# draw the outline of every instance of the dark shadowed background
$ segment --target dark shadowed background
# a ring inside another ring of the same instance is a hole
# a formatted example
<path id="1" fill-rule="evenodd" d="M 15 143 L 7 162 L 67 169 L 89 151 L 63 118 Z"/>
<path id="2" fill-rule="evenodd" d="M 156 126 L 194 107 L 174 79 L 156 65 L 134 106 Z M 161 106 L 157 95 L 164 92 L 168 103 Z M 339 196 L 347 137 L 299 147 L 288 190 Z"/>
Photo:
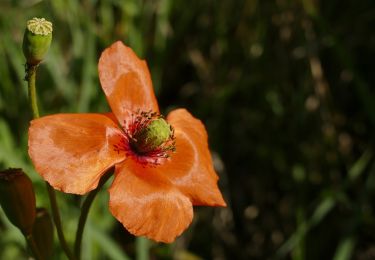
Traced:
<path id="1" fill-rule="evenodd" d="M 40 67 L 37 82 L 41 115 L 62 112 L 104 112 L 109 110 L 98 81 L 97 62 L 101 51 L 116 40 L 121 40 L 132 47 L 138 55 L 147 60 L 161 109 L 165 114 L 175 107 L 185 107 L 205 123 L 216 168 L 220 178 L 219 184 L 228 204 L 227 208 L 196 207 L 193 225 L 173 244 L 165 245 L 134 238 L 112 217 L 107 208 L 108 196 L 106 190 L 100 193 L 92 209 L 84 236 L 83 259 L 108 259 L 143 258 L 135 252 L 150 248 L 150 259 L 336 259 L 375 259 L 375 214 L 374 210 L 375 188 L 374 131 L 375 127 L 375 4 L 373 0 L 352 1 L 286 0 L 268 1 L 246 0 L 189 0 L 83 0 L 25 1 L 0 0 L 0 168 L 21 167 L 32 176 L 38 196 L 38 206 L 49 206 L 43 182 L 33 169 L 27 155 L 27 128 L 31 114 L 28 109 L 26 84 L 24 80 L 24 60 L 21 46 L 26 21 L 33 17 L 44 17 L 54 23 L 53 42 L 47 58 Z M 24 259 L 26 255 L 23 238 L 0 211 L 0 259 Z M 80 197 L 57 193 L 68 240 L 72 243 L 79 211 Z M 57 243 L 55 259 L 65 259 Z"/>

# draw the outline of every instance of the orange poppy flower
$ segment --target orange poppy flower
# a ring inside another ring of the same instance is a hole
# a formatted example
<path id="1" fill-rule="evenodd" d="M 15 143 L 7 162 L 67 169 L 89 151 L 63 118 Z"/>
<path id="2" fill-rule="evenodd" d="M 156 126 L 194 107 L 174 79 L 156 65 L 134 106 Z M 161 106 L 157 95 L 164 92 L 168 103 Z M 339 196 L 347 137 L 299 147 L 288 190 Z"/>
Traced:
<path id="1" fill-rule="evenodd" d="M 206 131 L 203 124 L 184 109 L 178 109 L 170 112 L 165 121 L 161 119 L 157 102 L 154 94 L 150 75 L 146 62 L 139 59 L 133 51 L 121 42 L 116 42 L 102 53 L 99 62 L 99 75 L 101 84 L 113 113 L 104 114 L 57 114 L 43 117 L 32 121 L 29 130 L 29 154 L 38 173 L 56 189 L 67 193 L 84 194 L 96 188 L 101 177 L 110 167 L 115 166 L 115 176 L 110 188 L 109 208 L 111 212 L 124 226 L 131 233 L 138 236 L 143 235 L 156 241 L 171 242 L 187 228 L 193 217 L 193 205 L 224 206 L 226 205 L 217 186 L 218 177 L 214 170 L 208 147 Z M 158 135 L 158 123 L 167 127 L 167 133 L 161 140 Z M 153 133 L 154 140 L 149 140 L 149 132 Z"/>

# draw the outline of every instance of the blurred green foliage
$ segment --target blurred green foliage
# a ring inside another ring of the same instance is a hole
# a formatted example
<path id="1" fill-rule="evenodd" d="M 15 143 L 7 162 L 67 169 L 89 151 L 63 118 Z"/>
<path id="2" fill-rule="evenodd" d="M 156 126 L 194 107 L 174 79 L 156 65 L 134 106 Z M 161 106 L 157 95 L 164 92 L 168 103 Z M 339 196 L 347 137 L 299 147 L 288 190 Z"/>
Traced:
<path id="1" fill-rule="evenodd" d="M 97 60 L 102 50 L 116 40 L 123 40 L 148 62 L 162 111 L 166 112 L 175 107 L 186 107 L 206 124 L 217 171 L 221 177 L 220 184 L 229 206 L 224 209 L 197 208 L 193 225 L 170 247 L 132 238 L 113 218 L 107 210 L 108 194 L 100 193 L 90 214 L 84 237 L 83 259 L 126 259 L 126 254 L 133 258 L 145 248 L 151 247 L 150 254 L 157 259 L 199 259 L 270 259 L 372 259 L 375 255 L 375 220 L 374 216 L 375 182 L 374 139 L 375 113 L 374 67 L 375 47 L 375 5 L 372 0 L 354 1 L 285 0 L 269 1 L 245 0 L 198 1 L 146 0 L 58 0 L 50 1 L 2 0 L 0 11 L 0 167 L 21 167 L 32 176 L 38 193 L 38 205 L 48 206 L 44 184 L 34 171 L 27 156 L 27 128 L 31 114 L 28 109 L 22 50 L 22 37 L 26 21 L 35 16 L 43 16 L 54 23 L 54 40 L 46 61 L 40 66 L 37 83 L 41 115 L 63 112 L 109 111 L 98 81 Z M 19 259 L 25 256 L 23 238 L 0 213 L 0 259 Z M 80 197 L 58 194 L 68 241 L 72 242 L 79 210 Z M 55 259 L 62 259 L 60 250 L 57 246 Z"/>

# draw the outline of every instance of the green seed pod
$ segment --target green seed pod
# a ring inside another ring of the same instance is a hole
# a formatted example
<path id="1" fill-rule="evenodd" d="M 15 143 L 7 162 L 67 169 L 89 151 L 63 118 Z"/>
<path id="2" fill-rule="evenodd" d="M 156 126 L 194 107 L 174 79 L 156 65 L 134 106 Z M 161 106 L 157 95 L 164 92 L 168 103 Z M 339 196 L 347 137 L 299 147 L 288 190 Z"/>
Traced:
<path id="1" fill-rule="evenodd" d="M 20 169 L 7 169 L 9 170 L 0 171 L 0 204 L 10 222 L 20 229 L 24 235 L 31 234 L 33 225 L 35 220 L 36 212 L 35 208 L 36 208 L 35 194 L 34 193 L 32 183 L 28 176 Z"/>
<path id="2" fill-rule="evenodd" d="M 37 247 L 44 260 L 45 259 L 52 259 L 53 249 L 53 223 L 51 218 L 48 212 L 45 208 L 36 208 L 36 217 L 32 233 Z"/>
<path id="3" fill-rule="evenodd" d="M 171 132 L 171 127 L 164 119 L 160 118 L 154 120 L 146 127 L 137 132 L 134 137 L 136 141 L 132 145 L 138 152 L 142 153 L 146 153 L 153 150 L 166 141 L 170 138 Z"/>
<path id="4" fill-rule="evenodd" d="M 52 40 L 52 32 L 53 30 L 52 23 L 48 21 L 43 18 L 34 18 L 26 22 L 28 23 L 24 34 L 23 45 L 23 51 L 27 61 L 27 64 L 35 66 L 41 62 L 48 51 Z"/>

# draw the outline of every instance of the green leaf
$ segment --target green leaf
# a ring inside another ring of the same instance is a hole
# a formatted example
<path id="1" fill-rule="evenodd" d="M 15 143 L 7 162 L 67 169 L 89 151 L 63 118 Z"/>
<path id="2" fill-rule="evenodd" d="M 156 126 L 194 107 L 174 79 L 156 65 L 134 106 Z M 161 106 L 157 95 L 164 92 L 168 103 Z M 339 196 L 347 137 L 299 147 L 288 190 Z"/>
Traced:
<path id="1" fill-rule="evenodd" d="M 347 260 L 351 259 L 355 245 L 355 238 L 352 236 L 348 236 L 341 240 L 338 246 L 334 257 L 333 260 Z"/>
<path id="2" fill-rule="evenodd" d="M 348 174 L 351 181 L 353 181 L 359 177 L 364 171 L 366 167 L 371 160 L 372 156 L 372 152 L 369 148 L 369 150 L 365 151 L 362 155 L 354 164 L 350 169 Z"/>

